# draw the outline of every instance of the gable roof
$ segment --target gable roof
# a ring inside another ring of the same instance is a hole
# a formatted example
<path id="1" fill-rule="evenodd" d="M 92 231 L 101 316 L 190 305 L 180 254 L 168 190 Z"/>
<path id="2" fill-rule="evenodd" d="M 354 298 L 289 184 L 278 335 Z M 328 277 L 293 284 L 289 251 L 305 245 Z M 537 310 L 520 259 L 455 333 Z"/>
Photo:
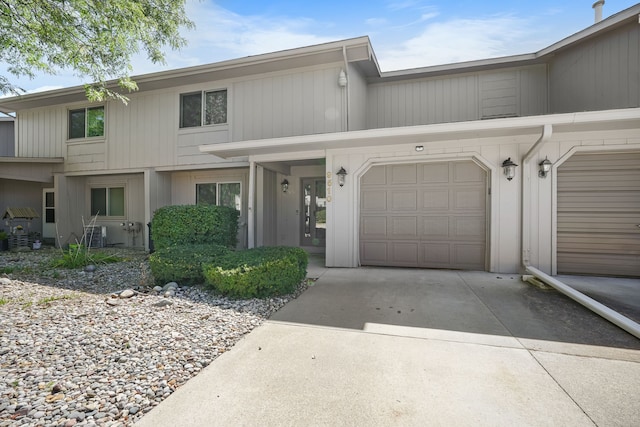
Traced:
<path id="1" fill-rule="evenodd" d="M 543 63 L 551 56 L 563 50 L 602 34 L 633 22 L 637 23 L 640 12 L 640 4 L 636 4 L 562 40 L 535 53 L 448 64 L 412 69 L 387 72 L 381 72 L 368 36 L 361 37 L 275 52 L 191 67 L 153 73 L 132 77 L 141 91 L 167 88 L 180 85 L 234 78 L 325 63 L 338 62 L 356 63 L 369 82 L 403 80 L 491 69 L 505 68 Z M 83 85 L 67 88 L 0 99 L 0 112 L 13 112 L 23 109 L 82 101 L 86 99 Z M 113 80 L 109 85 L 113 88 L 118 87 Z"/>
<path id="2" fill-rule="evenodd" d="M 366 75 L 380 75 L 380 70 L 368 36 L 355 38 L 299 48 L 252 56 L 208 64 L 141 75 L 131 77 L 137 83 L 140 92 L 177 86 L 239 77 L 336 62 L 358 63 Z M 0 112 L 13 112 L 21 109 L 75 102 L 86 100 L 84 86 L 73 87 L 0 99 Z M 111 88 L 117 89 L 117 81 L 108 82 Z"/>

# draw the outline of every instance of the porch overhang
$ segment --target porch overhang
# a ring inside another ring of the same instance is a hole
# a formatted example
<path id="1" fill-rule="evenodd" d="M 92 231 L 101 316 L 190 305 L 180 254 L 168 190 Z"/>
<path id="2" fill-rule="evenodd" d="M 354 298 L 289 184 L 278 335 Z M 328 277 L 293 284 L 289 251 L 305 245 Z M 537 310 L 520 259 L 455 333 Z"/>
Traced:
<path id="1" fill-rule="evenodd" d="M 429 144 L 430 142 L 494 138 L 524 135 L 538 135 L 544 125 L 554 125 L 554 132 L 562 132 L 640 128 L 640 108 L 521 117 L 426 125 L 364 130 L 244 141 L 205 145 L 198 147 L 201 152 L 224 158 L 284 155 L 292 153 L 314 152 L 316 156 L 319 150 L 323 150 L 370 147 L 405 144 Z"/>
<path id="2" fill-rule="evenodd" d="M 31 182 L 53 183 L 53 173 L 59 169 L 61 170 L 64 160 L 63 158 L 42 158 L 20 157 L 0 157 L 0 179 L 4 179 Z"/>

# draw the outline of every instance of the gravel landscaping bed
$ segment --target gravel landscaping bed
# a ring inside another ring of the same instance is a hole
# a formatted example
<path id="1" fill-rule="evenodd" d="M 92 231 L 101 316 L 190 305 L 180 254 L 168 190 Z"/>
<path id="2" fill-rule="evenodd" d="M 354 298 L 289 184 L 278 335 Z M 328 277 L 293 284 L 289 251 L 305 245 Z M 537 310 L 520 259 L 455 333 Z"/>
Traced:
<path id="1" fill-rule="evenodd" d="M 197 287 L 167 287 L 154 290 L 145 252 L 129 250 L 115 250 L 127 261 L 98 266 L 94 272 L 48 268 L 50 260 L 59 253 L 52 249 L 17 253 L 0 252 L 0 427 L 21 425 L 38 426 L 71 426 L 90 425 L 123 426 L 132 424 L 233 345 L 244 335 L 263 322 L 271 314 L 305 289 L 303 283 L 293 295 L 262 300 L 228 300 Z"/>

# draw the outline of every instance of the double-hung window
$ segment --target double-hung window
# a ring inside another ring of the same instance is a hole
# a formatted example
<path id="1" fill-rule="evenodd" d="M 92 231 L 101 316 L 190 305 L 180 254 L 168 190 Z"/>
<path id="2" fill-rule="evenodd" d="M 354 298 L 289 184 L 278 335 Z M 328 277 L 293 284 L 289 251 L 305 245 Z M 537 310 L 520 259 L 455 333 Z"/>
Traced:
<path id="1" fill-rule="evenodd" d="M 206 125 L 218 125 L 227 123 L 227 89 L 222 90 L 206 91 L 192 93 L 180 94 L 180 128 L 196 127 Z"/>
<path id="2" fill-rule="evenodd" d="M 125 194 L 124 187 L 102 187 L 100 188 L 91 188 L 91 215 L 119 217 L 125 216 Z"/>
<path id="3" fill-rule="evenodd" d="M 68 127 L 68 138 L 71 139 L 98 137 L 104 137 L 105 119 L 105 113 L 104 106 L 93 107 L 69 110 Z"/>
<path id="4" fill-rule="evenodd" d="M 238 182 L 228 182 L 226 183 L 206 183 L 196 184 L 196 204 L 207 205 L 215 205 L 231 207 L 239 211 L 241 210 L 241 184 Z"/>

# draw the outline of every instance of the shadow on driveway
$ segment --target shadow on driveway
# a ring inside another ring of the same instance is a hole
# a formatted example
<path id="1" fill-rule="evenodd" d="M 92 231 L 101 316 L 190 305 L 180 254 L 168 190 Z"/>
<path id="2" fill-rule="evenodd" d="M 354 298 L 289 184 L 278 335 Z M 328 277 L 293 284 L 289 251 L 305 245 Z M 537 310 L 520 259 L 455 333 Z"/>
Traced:
<path id="1" fill-rule="evenodd" d="M 626 332 L 555 290 L 545 290 L 521 281 L 520 276 L 478 272 L 364 267 L 355 269 L 330 268 L 324 270 L 320 279 L 297 299 L 289 303 L 273 315 L 271 320 L 295 323 L 362 330 L 370 329 L 370 325 L 387 325 L 527 339 L 630 349 L 640 349 L 640 340 Z M 640 308 L 629 303 L 626 314 L 638 315 Z M 634 293 L 633 280 L 628 291 Z M 640 287 L 635 287 L 635 295 L 640 294 Z"/>

